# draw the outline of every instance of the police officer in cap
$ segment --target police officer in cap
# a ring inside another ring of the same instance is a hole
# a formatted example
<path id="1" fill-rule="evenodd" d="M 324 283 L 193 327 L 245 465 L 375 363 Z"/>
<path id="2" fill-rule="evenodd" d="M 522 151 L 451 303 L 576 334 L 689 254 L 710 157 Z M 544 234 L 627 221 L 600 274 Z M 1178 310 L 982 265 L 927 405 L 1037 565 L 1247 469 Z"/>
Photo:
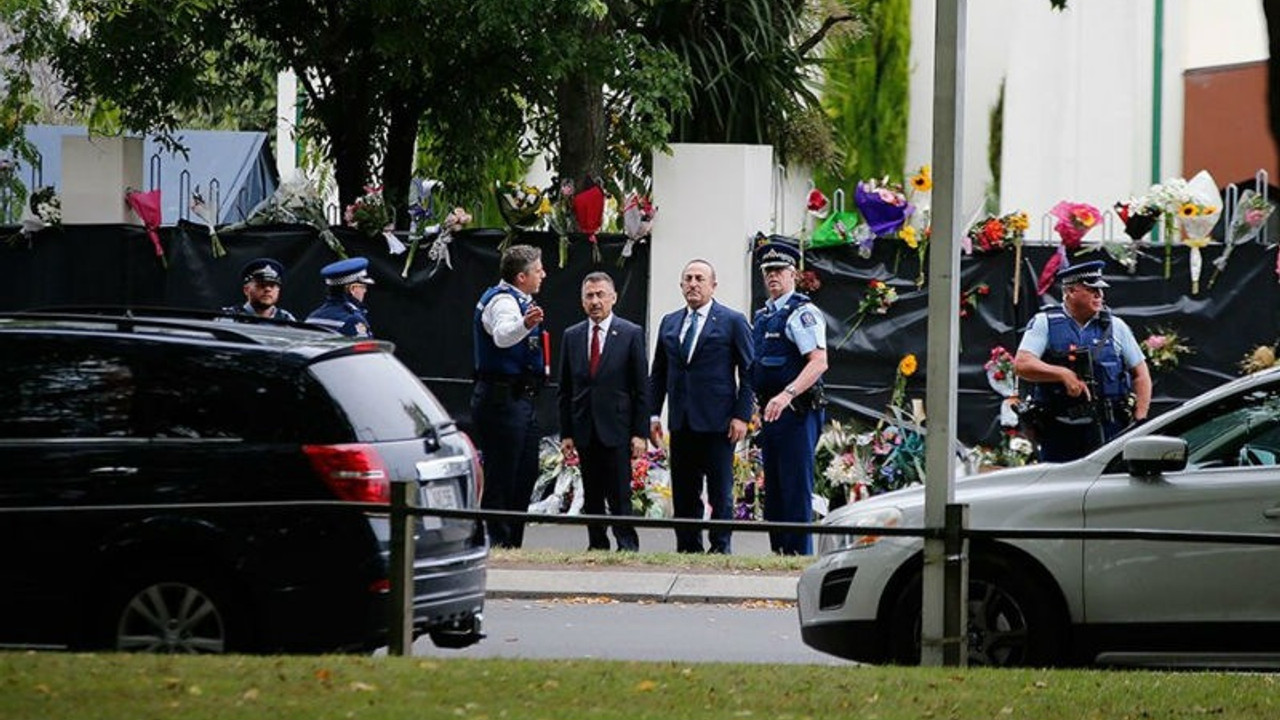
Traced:
<path id="1" fill-rule="evenodd" d="M 291 322 L 296 322 L 296 318 L 288 311 L 278 306 L 280 291 L 283 280 L 283 264 L 271 258 L 258 258 L 248 262 L 241 270 L 242 288 L 246 301 L 241 305 L 223 307 L 221 311 L 228 315 L 254 316 Z"/>
<path id="2" fill-rule="evenodd" d="M 755 359 L 752 374 L 753 389 L 761 408 L 763 425 L 755 441 L 761 450 L 765 479 L 764 517 L 768 521 L 810 523 L 814 468 L 814 454 L 824 416 L 821 378 L 828 367 L 824 318 L 808 297 L 795 291 L 799 254 L 794 241 L 780 236 L 760 237 L 754 255 L 770 299 L 752 318 Z M 778 554 L 811 554 L 811 541 L 808 533 L 770 532 L 771 549 Z"/>
<path id="3" fill-rule="evenodd" d="M 1152 393 L 1151 377 L 1142 350 L 1128 325 L 1104 306 L 1103 290 L 1109 286 L 1102 276 L 1104 261 L 1093 261 L 1063 268 L 1055 274 L 1063 291 L 1063 303 L 1034 315 L 1017 350 L 1014 369 L 1019 377 L 1032 383 L 1029 399 L 1031 425 L 1040 444 L 1040 460 L 1060 463 L 1082 457 L 1113 438 L 1130 423 L 1146 421 Z M 1135 400 L 1130 411 L 1130 394 Z"/>
<path id="4" fill-rule="evenodd" d="M 324 302 L 307 317 L 307 322 L 329 327 L 346 336 L 369 338 L 373 337 L 364 301 L 368 286 L 375 284 L 368 272 L 369 260 L 363 257 L 354 257 L 326 265 L 320 272 L 327 287 L 327 296 Z"/>

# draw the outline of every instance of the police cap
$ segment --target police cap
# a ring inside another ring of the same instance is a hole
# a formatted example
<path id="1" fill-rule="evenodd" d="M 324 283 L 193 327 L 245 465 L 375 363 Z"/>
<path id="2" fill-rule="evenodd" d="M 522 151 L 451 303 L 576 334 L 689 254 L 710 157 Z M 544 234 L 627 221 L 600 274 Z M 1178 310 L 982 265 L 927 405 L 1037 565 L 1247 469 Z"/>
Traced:
<path id="1" fill-rule="evenodd" d="M 1102 272 L 1105 266 L 1105 261 L 1097 260 L 1082 263 L 1062 268 L 1056 272 L 1056 278 L 1064 287 L 1076 284 L 1081 284 L 1091 288 L 1106 288 L 1110 285 L 1103 279 Z"/>
<path id="2" fill-rule="evenodd" d="M 367 271 L 369 263 L 368 259 L 364 257 L 353 257 L 343 260 L 337 261 L 323 267 L 320 272 L 327 286 L 342 286 L 355 283 L 370 285 L 376 284 Z"/>
<path id="3" fill-rule="evenodd" d="M 244 283 L 254 282 L 282 284 L 284 268 L 282 264 L 273 258 L 257 258 L 246 263 L 242 269 L 242 278 Z"/>
<path id="4" fill-rule="evenodd" d="M 787 267 L 796 268 L 800 260 L 800 254 L 795 240 L 779 235 L 773 235 L 766 237 L 760 235 L 757 239 L 757 245 L 753 252 L 756 264 L 763 270 Z"/>

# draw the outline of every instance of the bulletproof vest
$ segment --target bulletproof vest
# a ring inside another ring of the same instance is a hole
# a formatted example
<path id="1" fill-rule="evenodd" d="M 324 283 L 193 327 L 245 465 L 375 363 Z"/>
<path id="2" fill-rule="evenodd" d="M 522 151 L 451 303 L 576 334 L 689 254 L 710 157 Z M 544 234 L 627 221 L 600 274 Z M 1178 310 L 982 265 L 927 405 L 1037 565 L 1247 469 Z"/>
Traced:
<path id="1" fill-rule="evenodd" d="M 1085 380 L 1091 374 L 1096 393 L 1106 400 L 1121 400 L 1131 393 L 1131 381 L 1113 337 L 1111 312 L 1103 309 L 1094 320 L 1081 329 L 1060 306 L 1044 311 L 1048 322 L 1048 339 L 1046 349 L 1041 358 L 1045 363 L 1071 368 Z M 1069 398 L 1062 383 L 1050 382 L 1046 383 L 1033 383 L 1030 397 L 1035 403 L 1058 408 L 1084 400 Z M 1080 366 L 1087 355 L 1088 367 Z"/>
<path id="2" fill-rule="evenodd" d="M 798 308 L 810 302 L 808 297 L 799 293 L 793 293 L 786 303 L 771 311 L 767 306 L 757 311 L 753 319 L 753 339 L 756 356 L 752 374 L 752 386 L 758 398 L 768 398 L 780 392 L 797 377 L 807 362 L 795 344 L 786 338 L 786 327 L 792 313 Z"/>
<path id="3" fill-rule="evenodd" d="M 532 301 L 525 298 L 512 287 L 504 285 L 499 285 L 490 288 L 484 293 L 475 307 L 473 323 L 475 370 L 482 374 L 519 375 L 535 375 L 542 376 L 544 372 L 540 324 L 529 330 L 525 339 L 508 348 L 499 348 L 490 334 L 484 329 L 482 318 L 484 308 L 499 293 L 509 294 L 515 299 L 522 315 L 532 306 Z"/>

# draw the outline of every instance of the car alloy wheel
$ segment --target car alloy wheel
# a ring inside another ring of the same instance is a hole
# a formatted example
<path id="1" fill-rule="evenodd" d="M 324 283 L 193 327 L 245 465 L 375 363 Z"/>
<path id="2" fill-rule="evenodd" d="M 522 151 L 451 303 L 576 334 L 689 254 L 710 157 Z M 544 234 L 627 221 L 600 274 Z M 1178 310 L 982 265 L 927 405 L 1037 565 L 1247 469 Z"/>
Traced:
<path id="1" fill-rule="evenodd" d="M 170 653 L 221 653 L 227 650 L 227 634 L 223 616 L 213 598 L 196 586 L 183 582 L 163 582 L 149 585 L 140 590 L 124 604 L 117 623 L 115 648 L 122 651 Z"/>

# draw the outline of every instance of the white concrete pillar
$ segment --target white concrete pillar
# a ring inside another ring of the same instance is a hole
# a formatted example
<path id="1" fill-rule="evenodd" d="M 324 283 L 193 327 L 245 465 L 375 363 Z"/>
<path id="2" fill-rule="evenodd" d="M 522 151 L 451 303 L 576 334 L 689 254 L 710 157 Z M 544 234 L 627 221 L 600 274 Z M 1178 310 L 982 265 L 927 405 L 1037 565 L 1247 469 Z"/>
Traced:
<path id="1" fill-rule="evenodd" d="M 749 243 L 757 231 L 771 232 L 773 173 L 772 146 L 713 144 L 672 144 L 670 154 L 655 154 L 653 165 L 653 200 L 658 209 L 652 239 L 648 320 L 650 358 L 662 316 L 685 305 L 678 283 L 686 262 L 701 258 L 714 264 L 718 282 L 715 299 L 750 316 L 751 285 Z"/>
<path id="2" fill-rule="evenodd" d="M 124 197 L 127 190 L 145 191 L 143 167 L 144 142 L 139 137 L 111 137 L 80 135 L 64 135 L 61 140 L 61 190 L 64 224 L 141 224 L 128 207 Z"/>

